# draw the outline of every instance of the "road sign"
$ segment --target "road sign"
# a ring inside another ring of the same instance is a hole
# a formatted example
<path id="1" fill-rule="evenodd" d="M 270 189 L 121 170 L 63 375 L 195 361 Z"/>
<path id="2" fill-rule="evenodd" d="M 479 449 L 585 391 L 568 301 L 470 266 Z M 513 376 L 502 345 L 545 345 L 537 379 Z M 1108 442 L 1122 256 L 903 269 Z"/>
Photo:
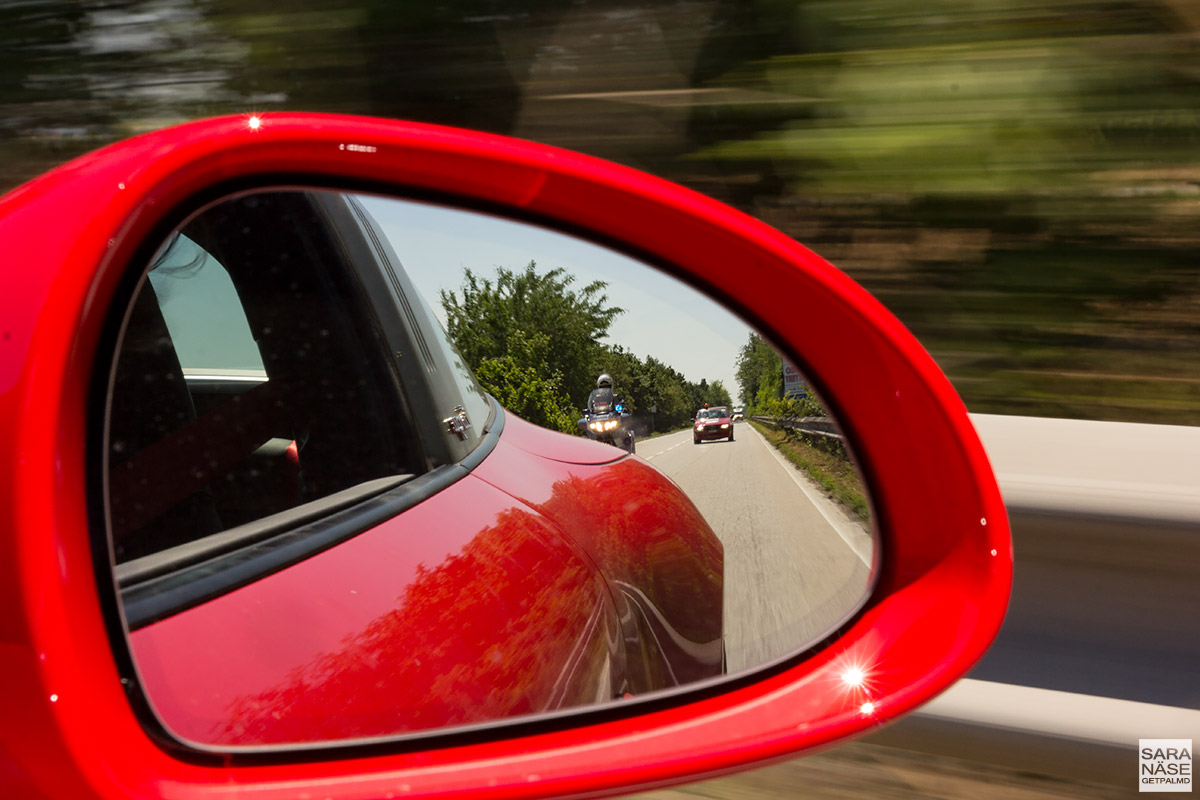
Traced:
<path id="1" fill-rule="evenodd" d="M 808 394 L 805 380 L 802 374 L 791 364 L 785 359 L 783 359 L 783 385 L 785 398 L 798 399 L 804 399 Z"/>

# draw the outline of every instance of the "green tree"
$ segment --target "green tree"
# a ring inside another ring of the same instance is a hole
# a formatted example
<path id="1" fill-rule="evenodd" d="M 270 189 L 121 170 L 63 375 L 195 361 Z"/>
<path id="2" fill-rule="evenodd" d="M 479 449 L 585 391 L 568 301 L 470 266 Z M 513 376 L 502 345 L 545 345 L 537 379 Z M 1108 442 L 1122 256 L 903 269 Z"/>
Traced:
<path id="1" fill-rule="evenodd" d="M 532 260 L 521 272 L 498 266 L 495 279 L 482 278 L 467 268 L 460 291 L 441 291 L 441 302 L 447 316 L 447 332 L 484 387 L 511 410 L 537 424 L 561 430 L 573 430 L 577 413 L 585 404 L 604 352 L 603 340 L 614 318 L 624 310 L 609 304 L 603 281 L 595 281 L 579 289 L 573 288 L 574 278 L 559 267 L 539 275 Z"/>
<path id="2" fill-rule="evenodd" d="M 691 413 L 703 406 L 732 406 L 731 396 L 720 380 L 714 380 L 711 384 L 703 377 L 698 383 L 686 382 L 685 387 L 690 399 Z"/>
<path id="3" fill-rule="evenodd" d="M 782 361 L 778 352 L 757 334 L 751 333 L 746 344 L 741 348 L 736 364 L 736 378 L 743 403 L 750 407 L 751 414 L 760 407 L 783 397 Z"/>
<path id="4" fill-rule="evenodd" d="M 660 431 L 668 431 L 685 425 L 691 420 L 694 410 L 686 389 L 687 382 L 680 373 L 652 356 L 648 356 L 642 364 L 639 378 L 641 390 L 640 396 L 643 411 L 654 406 L 654 429 Z"/>
<path id="5" fill-rule="evenodd" d="M 704 402 L 711 406 L 722 406 L 729 407 L 733 405 L 731 395 L 720 380 L 714 380 L 709 386 Z"/>
<path id="6" fill-rule="evenodd" d="M 561 374 L 548 368 L 535 359 L 535 353 L 545 351 L 547 337 L 542 333 L 517 330 L 510 337 L 510 352 L 502 356 L 486 358 L 473 368 L 477 379 L 504 407 L 525 419 L 551 429 L 570 432 L 576 428 L 576 417 L 562 385 Z"/>

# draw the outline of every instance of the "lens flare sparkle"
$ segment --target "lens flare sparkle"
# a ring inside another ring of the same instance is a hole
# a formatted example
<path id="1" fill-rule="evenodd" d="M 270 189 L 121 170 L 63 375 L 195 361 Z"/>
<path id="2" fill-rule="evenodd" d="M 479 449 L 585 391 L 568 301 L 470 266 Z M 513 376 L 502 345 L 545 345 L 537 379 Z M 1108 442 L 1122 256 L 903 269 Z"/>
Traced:
<path id="1" fill-rule="evenodd" d="M 852 688 L 862 688 L 866 680 L 866 674 L 862 667 L 854 665 L 849 667 L 842 673 L 841 678 L 844 684 Z"/>

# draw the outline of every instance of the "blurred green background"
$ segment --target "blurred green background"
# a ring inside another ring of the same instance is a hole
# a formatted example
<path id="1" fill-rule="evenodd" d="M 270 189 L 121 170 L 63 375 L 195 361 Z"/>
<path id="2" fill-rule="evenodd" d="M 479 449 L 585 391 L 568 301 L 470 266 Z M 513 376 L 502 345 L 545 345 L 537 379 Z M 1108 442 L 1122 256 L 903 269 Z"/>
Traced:
<path id="1" fill-rule="evenodd" d="M 1200 34 L 1200 4 L 1181 0 L 925 0 L 691 0 L 631 3 L 590 0 L 459 0 L 455 2 L 202 0 L 6 1 L 0 9 L 0 189 L 10 188 L 77 154 L 131 134 L 199 116 L 294 109 L 359 113 L 466 126 L 564 146 L 639 167 L 722 199 L 786 231 L 862 282 L 909 326 L 945 369 L 972 411 L 1200 425 Z"/>

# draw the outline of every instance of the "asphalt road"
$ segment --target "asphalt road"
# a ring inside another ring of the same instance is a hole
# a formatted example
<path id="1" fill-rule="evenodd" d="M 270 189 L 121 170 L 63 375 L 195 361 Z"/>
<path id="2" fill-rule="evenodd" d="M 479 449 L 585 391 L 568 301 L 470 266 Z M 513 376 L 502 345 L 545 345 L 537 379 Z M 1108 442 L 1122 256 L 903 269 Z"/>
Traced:
<path id="1" fill-rule="evenodd" d="M 872 540 L 867 528 L 828 498 L 747 424 L 735 424 L 735 440 L 693 444 L 690 430 L 638 442 L 636 453 L 670 477 L 689 495 L 725 546 L 725 621 L 727 662 L 730 672 L 755 667 L 793 653 L 820 638 L 857 609 L 869 587 Z"/>

